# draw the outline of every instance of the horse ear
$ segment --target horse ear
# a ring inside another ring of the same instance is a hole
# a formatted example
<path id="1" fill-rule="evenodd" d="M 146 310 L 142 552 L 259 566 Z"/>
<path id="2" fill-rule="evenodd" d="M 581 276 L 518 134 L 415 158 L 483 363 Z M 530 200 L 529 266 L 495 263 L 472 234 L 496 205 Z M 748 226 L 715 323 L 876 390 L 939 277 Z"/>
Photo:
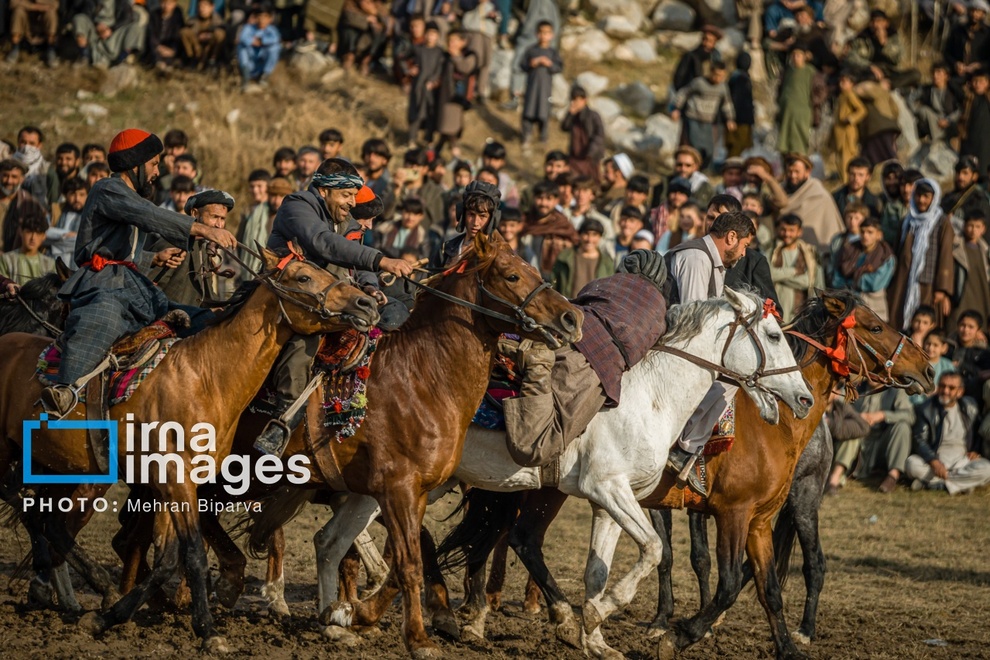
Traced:
<path id="1" fill-rule="evenodd" d="M 847 309 L 846 303 L 834 296 L 832 296 L 824 292 L 818 292 L 823 301 L 824 306 L 827 312 L 832 316 L 836 318 L 841 318 L 846 315 Z"/>
<path id="2" fill-rule="evenodd" d="M 747 298 L 729 287 L 724 287 L 724 296 L 732 308 L 741 314 L 745 314 L 747 312 L 745 304 L 747 300 Z"/>
<path id="3" fill-rule="evenodd" d="M 60 256 L 59 258 L 56 259 L 56 272 L 61 282 L 63 283 L 69 279 L 73 273 L 69 266 L 64 263 Z"/>
<path id="4" fill-rule="evenodd" d="M 264 263 L 264 270 L 267 271 L 274 270 L 277 266 L 280 260 L 277 254 L 270 250 L 262 247 L 258 244 L 260 255 Z"/>
<path id="5" fill-rule="evenodd" d="M 473 242 L 475 253 L 482 258 L 487 255 L 491 242 L 492 242 L 484 232 L 480 232 L 475 235 Z"/>

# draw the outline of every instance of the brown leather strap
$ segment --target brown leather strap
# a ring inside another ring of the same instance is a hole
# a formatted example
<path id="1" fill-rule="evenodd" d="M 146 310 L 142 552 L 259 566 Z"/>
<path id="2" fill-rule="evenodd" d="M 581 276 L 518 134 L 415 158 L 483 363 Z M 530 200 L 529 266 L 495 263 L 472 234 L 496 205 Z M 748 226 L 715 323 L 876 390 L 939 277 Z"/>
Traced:
<path id="1" fill-rule="evenodd" d="M 322 428 L 323 412 L 319 403 L 314 404 L 310 398 L 306 416 L 302 422 L 304 431 L 305 447 L 317 469 L 320 477 L 332 490 L 337 492 L 346 491 L 347 487 L 339 465 L 333 451 L 333 441 L 330 434 L 324 433 Z M 315 431 L 311 426 L 315 424 Z"/>
<path id="2" fill-rule="evenodd" d="M 542 487 L 551 487 L 555 488 L 559 486 L 560 478 L 560 462 L 558 456 L 549 463 L 540 467 L 540 479 Z"/>
<path id="3" fill-rule="evenodd" d="M 107 384 L 111 370 L 105 369 L 90 379 L 86 386 L 86 414 L 87 420 L 98 421 L 109 421 L 109 402 L 107 396 Z M 88 428 L 87 433 L 90 446 L 96 462 L 102 474 L 109 474 L 109 434 L 106 428 Z"/>

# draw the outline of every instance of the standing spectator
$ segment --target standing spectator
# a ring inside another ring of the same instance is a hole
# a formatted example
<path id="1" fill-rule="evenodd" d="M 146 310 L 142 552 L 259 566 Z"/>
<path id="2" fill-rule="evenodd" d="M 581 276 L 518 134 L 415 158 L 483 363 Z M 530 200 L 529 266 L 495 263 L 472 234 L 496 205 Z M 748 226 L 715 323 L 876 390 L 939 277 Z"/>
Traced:
<path id="1" fill-rule="evenodd" d="M 956 327 L 955 344 L 952 354 L 952 361 L 957 371 L 961 374 L 967 395 L 974 398 L 979 397 L 990 374 L 990 363 L 990 353 L 987 349 L 987 343 L 983 333 L 985 318 L 975 311 L 968 310 L 961 313 Z"/>
<path id="2" fill-rule="evenodd" d="M 618 228 L 617 234 L 615 240 L 615 259 L 619 261 L 632 249 L 631 246 L 633 239 L 645 226 L 644 217 L 641 211 L 637 207 L 631 206 L 626 206 L 621 209 L 619 217 Z"/>
<path id="3" fill-rule="evenodd" d="M 805 154 L 811 153 L 811 130 L 813 125 L 817 125 L 815 108 L 825 100 L 827 93 L 823 80 L 809 60 L 810 53 L 804 44 L 797 44 L 791 52 L 789 65 L 783 75 L 778 97 L 778 127 L 779 131 L 778 150 L 785 153 L 794 152 Z"/>
<path id="4" fill-rule="evenodd" d="M 444 215 L 444 209 L 443 205 L 444 193 L 442 188 L 427 176 L 429 161 L 429 154 L 424 149 L 410 149 L 404 154 L 403 163 L 404 167 L 397 173 L 394 179 L 394 184 L 397 189 L 397 199 L 402 200 L 412 197 L 417 198 L 423 206 L 425 217 L 423 221 L 424 230 L 442 226 Z"/>
<path id="5" fill-rule="evenodd" d="M 437 129 L 441 136 L 436 148 L 437 154 L 441 153 L 445 144 L 450 144 L 451 154 L 455 159 L 460 157 L 459 139 L 463 130 L 464 114 L 470 108 L 473 97 L 473 78 L 477 70 L 477 56 L 466 48 L 467 41 L 463 32 L 453 31 L 447 37 L 447 52 L 442 71 L 438 98 L 439 118 Z"/>
<path id="6" fill-rule="evenodd" d="M 846 184 L 834 193 L 833 198 L 840 214 L 844 214 L 847 205 L 853 203 L 861 204 L 867 207 L 871 216 L 879 218 L 881 211 L 881 202 L 867 187 L 871 177 L 873 169 L 868 160 L 862 157 L 857 157 L 848 162 L 845 175 Z"/>
<path id="7" fill-rule="evenodd" d="M 531 250 L 527 244 L 521 240 L 521 236 L 524 226 L 522 214 L 517 208 L 507 207 L 502 211 L 498 227 L 498 231 L 509 245 L 513 252 L 527 263 L 535 267 L 536 261 Z"/>
<path id="8" fill-rule="evenodd" d="M 544 145 L 549 138 L 550 97 L 552 93 L 552 77 L 561 71 L 563 67 L 560 55 L 552 45 L 554 37 L 553 25 L 545 20 L 539 24 L 537 31 L 537 44 L 531 47 L 523 54 L 522 67 L 527 76 L 522 118 L 522 127 L 523 147 L 527 149 L 531 141 L 534 123 L 539 130 L 540 140 Z"/>
<path id="9" fill-rule="evenodd" d="M 137 55 L 143 52 L 145 43 L 145 27 L 138 19 L 130 0 L 98 0 L 82 5 L 82 11 L 72 18 L 72 30 L 80 50 L 79 63 L 92 65 L 104 69 L 114 64 L 126 61 L 136 61 Z"/>
<path id="10" fill-rule="evenodd" d="M 852 441 L 835 453 L 835 462 L 849 468 L 858 453 L 860 458 L 854 477 L 861 480 L 882 469 L 886 469 L 886 475 L 878 490 L 886 495 L 894 490 L 900 477 L 904 474 L 906 461 L 912 450 L 912 426 L 915 421 L 915 411 L 904 389 L 889 389 L 880 393 L 872 394 L 859 398 L 854 405 L 871 429 L 867 437 Z"/>
<path id="11" fill-rule="evenodd" d="M 532 212 L 527 215 L 523 231 L 524 239 L 537 259 L 537 267 L 545 278 L 551 278 L 554 264 L 562 251 L 577 244 L 578 235 L 568 219 L 555 208 L 559 202 L 556 186 L 553 182 L 541 182 L 534 187 L 534 204 Z"/>
<path id="12" fill-rule="evenodd" d="M 790 214 L 779 217 L 777 224 L 777 241 L 769 259 L 771 276 L 779 297 L 783 321 L 787 323 L 793 319 L 795 311 L 809 298 L 815 296 L 815 290 L 823 288 L 823 276 L 815 248 L 802 240 L 802 222 L 800 217 Z"/>
<path id="13" fill-rule="evenodd" d="M 708 66 L 715 62 L 721 62 L 721 55 L 716 49 L 716 44 L 722 37 L 722 30 L 709 24 L 702 27 L 702 40 L 699 46 L 683 55 L 678 64 L 673 77 L 673 91 L 677 92 L 691 83 L 696 78 L 705 76 Z"/>
<path id="14" fill-rule="evenodd" d="M 786 204 L 779 210 L 782 215 L 793 213 L 802 219 L 804 229 L 803 240 L 823 253 L 827 251 L 831 238 L 843 230 L 842 217 L 839 213 L 832 197 L 825 188 L 821 181 L 811 176 L 813 164 L 805 154 L 785 154 L 786 178 L 783 190 L 786 194 Z"/>
<path id="15" fill-rule="evenodd" d="M 552 181 L 556 179 L 558 175 L 570 172 L 567 155 L 558 150 L 549 150 L 545 156 L 543 169 L 544 175 L 542 180 L 548 181 Z M 532 185 L 523 190 L 520 199 L 520 208 L 523 212 L 527 212 L 531 209 L 533 196 L 532 191 Z"/>
<path id="16" fill-rule="evenodd" d="M 537 42 L 537 36 L 539 25 L 546 22 L 550 24 L 555 35 L 560 33 L 560 16 L 556 0 L 530 0 L 525 17 L 518 29 L 515 42 L 515 54 L 512 65 L 512 77 L 510 83 L 510 101 L 502 107 L 509 110 L 517 110 L 526 85 L 526 75 L 523 65 L 526 51 Z"/>
<path id="17" fill-rule="evenodd" d="M 31 213 L 22 217 L 17 232 L 19 247 L 15 250 L 10 250 L 0 255 L 0 277 L 5 277 L 22 286 L 31 280 L 55 271 L 54 259 L 41 253 L 40 250 L 45 240 L 48 227 L 48 222 L 42 209 L 36 207 Z"/>
<path id="18" fill-rule="evenodd" d="M 903 221 L 907 214 L 909 195 L 905 198 L 902 185 L 904 172 L 903 167 L 894 160 L 884 165 L 881 172 L 881 179 L 883 190 L 882 210 L 880 219 L 885 241 L 895 250 L 900 244 L 901 233 Z"/>
<path id="19" fill-rule="evenodd" d="M 605 143 L 604 127 L 600 115 L 589 107 L 587 101 L 587 92 L 580 85 L 571 88 L 568 112 L 562 122 L 561 129 L 569 134 L 569 167 L 573 174 L 591 176 L 597 183 L 601 177 L 599 164 L 604 155 Z"/>
<path id="20" fill-rule="evenodd" d="M 625 194 L 629 179 L 634 175 L 634 169 L 631 159 L 624 153 L 619 153 L 605 161 L 603 165 L 603 174 L 601 186 L 602 194 L 598 203 L 599 210 L 605 214 L 609 214 L 615 206 L 621 204 Z"/>
<path id="21" fill-rule="evenodd" d="M 743 189 L 745 182 L 745 161 L 740 157 L 730 157 L 725 160 L 721 168 L 722 182 L 715 187 L 716 194 L 730 194 L 741 202 L 743 197 Z"/>
<path id="22" fill-rule="evenodd" d="M 661 255 L 683 243 L 703 236 L 705 231 L 705 225 L 701 209 L 693 202 L 689 201 L 681 206 L 677 214 L 677 226 L 670 229 L 658 238 L 655 248 Z"/>
<path id="23" fill-rule="evenodd" d="M 985 182 L 987 179 L 987 170 L 990 163 L 990 133 L 987 129 L 990 124 L 990 72 L 982 68 L 972 73 L 960 123 L 960 156 L 970 155 L 975 156 L 979 165 L 979 175 Z"/>
<path id="24" fill-rule="evenodd" d="M 661 204 L 650 211 L 647 227 L 656 238 L 658 246 L 663 240 L 666 233 L 679 226 L 679 210 L 690 200 L 690 183 L 682 177 L 674 177 L 667 186 L 666 200 Z"/>
<path id="25" fill-rule="evenodd" d="M 916 86 L 920 80 L 920 73 L 916 70 L 898 70 L 901 61 L 906 61 L 905 53 L 896 29 L 891 26 L 888 16 L 882 9 L 872 9 L 868 27 L 851 44 L 847 59 L 849 65 L 862 71 L 868 70 L 872 72 L 877 81 L 888 80 L 891 88 L 898 89 Z"/>
<path id="26" fill-rule="evenodd" d="M 177 174 L 172 179 L 169 191 L 169 196 L 167 200 L 158 206 L 162 208 L 176 213 L 185 214 L 184 209 L 186 201 L 196 193 L 196 185 L 192 178 L 181 174 Z"/>
<path id="27" fill-rule="evenodd" d="M 932 69 L 933 84 L 923 87 L 917 100 L 916 115 L 919 139 L 929 138 L 932 144 L 946 142 L 955 135 L 962 108 L 956 93 L 950 86 L 949 66 L 944 63 L 936 63 Z"/>
<path id="28" fill-rule="evenodd" d="M 273 177 L 269 183 L 268 190 L 268 196 L 269 216 L 273 223 L 275 215 L 286 197 L 290 195 L 294 192 L 292 185 L 287 179 L 280 177 Z"/>
<path id="29" fill-rule="evenodd" d="M 833 283 L 838 288 L 847 288 L 858 293 L 868 307 L 874 311 L 881 320 L 888 321 L 889 313 L 886 296 L 886 290 L 893 278 L 896 262 L 892 249 L 883 239 L 879 221 L 875 218 L 869 217 L 861 223 L 859 240 L 851 241 L 843 246 L 838 259 L 838 267 Z"/>
<path id="30" fill-rule="evenodd" d="M 86 177 L 87 187 L 91 190 L 94 184 L 101 179 L 110 177 L 110 171 L 107 163 L 102 161 L 98 161 L 92 163 L 86 167 Z"/>
<path id="31" fill-rule="evenodd" d="M 861 144 L 860 153 L 867 158 L 874 167 L 883 162 L 897 158 L 896 142 L 901 132 L 899 122 L 899 108 L 888 86 L 877 81 L 868 73 L 869 78 L 855 85 L 855 92 L 866 105 L 867 115 L 858 127 Z"/>
<path id="32" fill-rule="evenodd" d="M 943 54 L 946 70 L 950 69 L 954 84 L 960 89 L 969 76 L 984 65 L 990 58 L 990 31 L 986 24 L 986 16 L 990 8 L 985 0 L 970 0 L 969 4 L 967 20 L 959 22 L 952 26 L 949 36 L 943 47 Z"/>
<path id="33" fill-rule="evenodd" d="M 395 210 L 396 198 L 388 165 L 392 157 L 391 151 L 387 143 L 379 138 L 372 138 L 363 142 L 361 150 L 361 157 L 364 167 L 365 184 L 383 201 L 384 207 L 383 216 L 387 218 L 391 217 Z"/>
<path id="34" fill-rule="evenodd" d="M 88 189 L 85 181 L 79 178 L 71 178 L 66 180 L 62 187 L 64 202 L 61 207 L 61 213 L 56 223 L 47 229 L 45 245 L 48 247 L 50 256 L 54 259 L 62 258 L 64 263 L 68 265 L 75 263 L 73 256 L 78 228 L 81 218 L 81 212 L 88 196 Z"/>
<path id="35" fill-rule="evenodd" d="M 861 225 L 870 215 L 869 209 L 864 205 L 857 203 L 848 204 L 843 215 L 845 230 L 833 237 L 829 244 L 828 253 L 830 257 L 826 271 L 826 281 L 831 287 L 843 288 L 843 284 L 837 283 L 843 280 L 838 279 L 840 255 L 848 244 L 859 241 Z"/>
<path id="36" fill-rule="evenodd" d="M 649 180 L 645 175 L 632 175 L 628 181 L 623 199 L 621 204 L 617 204 L 612 210 L 609 216 L 613 229 L 617 229 L 621 212 L 624 207 L 631 206 L 638 208 L 642 217 L 646 218 L 649 208 L 648 204 L 651 186 Z"/>
<path id="37" fill-rule="evenodd" d="M 335 128 L 330 128 L 322 131 L 318 137 L 322 160 L 340 157 L 344 141 L 344 137 L 341 131 Z"/>
<path id="38" fill-rule="evenodd" d="M 957 233 L 961 233 L 965 219 L 970 214 L 975 212 L 982 213 L 984 217 L 990 217 L 990 202 L 985 191 L 979 183 L 979 164 L 976 156 L 961 156 L 955 166 L 954 188 L 952 192 L 945 196 L 941 204 L 942 211 L 948 216 Z"/>
<path id="39" fill-rule="evenodd" d="M 497 22 L 498 13 L 494 3 L 490 0 L 481 0 L 473 3 L 462 3 L 462 8 L 476 3 L 475 8 L 464 11 L 461 17 L 461 27 L 465 31 L 468 41 L 468 48 L 478 56 L 478 79 L 476 99 L 481 103 L 487 101 L 490 95 L 490 66 L 494 41 L 498 27 Z"/>
<path id="40" fill-rule="evenodd" d="M 295 183 L 298 190 L 307 190 L 311 184 L 313 176 L 322 162 L 320 150 L 314 146 L 304 146 L 298 150 L 296 158 Z"/>
<path id="41" fill-rule="evenodd" d="M 6 58 L 7 63 L 14 64 L 19 60 L 21 42 L 26 38 L 29 44 L 34 40 L 44 40 L 46 47 L 44 59 L 47 66 L 54 67 L 57 63 L 55 47 L 59 31 L 59 0 L 10 0 L 9 4 L 11 25 L 10 38 L 12 47 Z"/>
<path id="42" fill-rule="evenodd" d="M 269 201 L 269 188 L 272 178 L 267 170 L 259 169 L 251 172 L 248 178 L 250 201 L 248 208 L 243 214 L 238 226 L 237 239 L 243 247 L 238 249 L 238 256 L 251 271 L 258 272 L 263 264 L 246 250 L 255 251 L 257 245 L 266 245 L 271 229 L 274 213 L 270 210 Z"/>
<path id="43" fill-rule="evenodd" d="M 898 256 L 899 265 L 889 297 L 892 325 L 902 327 L 906 320 L 911 318 L 916 308 L 923 304 L 933 306 L 936 312 L 936 325 L 942 325 L 947 319 L 951 311 L 951 297 L 954 291 L 953 232 L 951 224 L 939 208 L 940 190 L 938 184 L 929 179 L 922 179 L 915 184 L 911 196 L 910 211 L 905 221 L 905 232 Z"/>
<path id="44" fill-rule="evenodd" d="M 925 305 L 918 307 L 911 319 L 910 326 L 905 332 L 910 332 L 910 338 L 915 344 L 923 346 L 926 339 L 929 333 L 936 329 L 936 315 L 933 307 Z"/>
<path id="45" fill-rule="evenodd" d="M 696 78 L 678 91 L 673 101 L 674 107 L 671 117 L 674 121 L 680 121 L 683 112 L 686 130 L 683 138 L 700 152 L 702 158 L 701 169 L 707 168 L 714 153 L 715 125 L 720 119 L 724 121 L 727 131 L 734 131 L 736 127 L 732 101 L 726 83 L 726 68 L 723 62 L 713 63 L 707 76 Z"/>
<path id="46" fill-rule="evenodd" d="M 746 150 L 753 146 L 752 128 L 755 123 L 755 106 L 753 96 L 753 86 L 749 71 L 751 64 L 751 56 L 744 50 L 739 52 L 736 59 L 736 68 L 730 76 L 727 84 L 733 104 L 736 125 L 735 129 L 727 132 L 725 140 L 729 158 L 738 157 Z"/>
<path id="47" fill-rule="evenodd" d="M 591 281 L 614 274 L 615 264 L 612 257 L 605 251 L 600 248 L 604 226 L 599 220 L 589 219 L 583 222 L 578 231 L 578 246 L 562 251 L 553 266 L 553 276 L 554 288 L 566 298 L 572 298 Z"/>
<path id="48" fill-rule="evenodd" d="M 912 490 L 933 489 L 944 489 L 951 495 L 967 492 L 990 483 L 990 461 L 980 455 L 980 439 L 974 431 L 978 420 L 978 406 L 974 400 L 965 396 L 962 381 L 958 374 L 946 373 L 940 377 L 936 394 L 918 408 L 914 431 L 914 452 L 906 461 L 906 477 L 913 479 Z"/>
<path id="49" fill-rule="evenodd" d="M 432 21 L 426 24 L 423 45 L 413 45 L 410 58 L 409 73 L 412 77 L 407 118 L 409 126 L 409 143 L 411 148 L 416 145 L 421 129 L 425 129 L 427 144 L 432 143 L 436 120 L 438 96 L 444 64 L 444 51 L 439 45 L 439 29 L 436 23 Z"/>
<path id="50" fill-rule="evenodd" d="M 425 208 L 421 200 L 415 197 L 407 197 L 399 204 L 400 219 L 384 223 L 377 231 L 375 246 L 387 256 L 397 258 L 407 252 L 414 252 L 417 260 L 428 259 L 441 243 L 440 237 L 424 226 Z"/>
<path id="51" fill-rule="evenodd" d="M 271 5 L 266 2 L 253 5 L 247 23 L 242 27 L 237 47 L 237 58 L 245 91 L 250 91 L 252 82 L 256 82 L 263 88 L 268 86 L 268 80 L 278 61 L 281 50 L 281 36 L 278 30 L 273 24 L 274 17 Z"/>
<path id="52" fill-rule="evenodd" d="M 838 168 L 842 174 L 844 182 L 848 182 L 848 171 L 849 163 L 859 155 L 860 145 L 858 125 L 866 118 L 867 112 L 865 105 L 855 92 L 853 74 L 847 70 L 840 73 L 838 83 L 840 92 L 836 104 L 832 136 Z"/>
<path id="53" fill-rule="evenodd" d="M 595 182 L 589 177 L 579 177 L 574 180 L 573 187 L 575 204 L 569 215 L 569 219 L 574 227 L 578 229 L 588 221 L 593 220 L 602 224 L 602 235 L 605 242 L 600 248 L 611 256 L 615 256 L 612 247 L 615 236 L 615 230 L 609 217 L 598 212 L 595 206 L 596 188 Z M 558 182 L 558 195 L 560 187 Z"/>
<path id="54" fill-rule="evenodd" d="M 60 191 L 68 179 L 80 177 L 80 165 L 81 161 L 79 147 L 72 143 L 62 143 L 57 148 L 55 154 L 54 171 L 57 176 L 58 185 Z M 64 196 L 64 192 L 60 197 Z"/>
<path id="55" fill-rule="evenodd" d="M 498 179 L 497 184 L 499 188 L 503 205 L 519 207 L 519 194 L 516 184 L 511 176 L 505 169 L 507 153 L 504 145 L 499 142 L 493 141 L 486 143 L 482 152 L 482 168 L 492 168 L 497 175 Z M 477 177 L 481 178 L 481 169 Z"/>
<path id="56" fill-rule="evenodd" d="M 43 156 L 44 140 L 44 132 L 36 126 L 25 126 L 20 129 L 17 136 L 18 148 L 13 154 L 14 158 L 24 163 L 27 167 L 23 186 L 48 210 L 54 211 L 57 215 L 57 209 L 52 207 L 57 203 L 60 194 L 60 183 L 56 170 Z"/>
<path id="57" fill-rule="evenodd" d="M 676 176 L 686 179 L 690 187 L 690 197 L 701 206 L 707 206 L 715 194 L 714 188 L 709 178 L 701 171 L 703 159 L 699 151 L 690 145 L 682 145 L 674 153 L 674 168 Z"/>
<path id="58" fill-rule="evenodd" d="M 276 151 L 273 157 L 272 165 L 275 176 L 284 178 L 291 181 L 294 177 L 293 174 L 296 168 L 296 150 L 290 147 L 284 146 Z"/>
<path id="59" fill-rule="evenodd" d="M 193 180 L 194 184 L 198 187 L 201 183 L 201 176 L 198 170 L 198 162 L 192 154 L 187 152 L 176 156 L 174 163 L 173 172 L 175 176 L 184 176 Z"/>
<path id="60" fill-rule="evenodd" d="M 44 206 L 27 190 L 22 186 L 28 168 L 21 161 L 14 159 L 6 159 L 0 162 L 0 251 L 11 251 L 17 248 L 19 244 L 18 230 L 23 218 L 38 215 L 45 216 Z"/>
<path id="61" fill-rule="evenodd" d="M 224 53 L 226 38 L 226 33 L 222 16 L 216 13 L 213 0 L 198 0 L 196 4 L 196 15 L 181 32 L 181 37 L 186 60 L 189 65 L 201 71 L 208 68 L 212 73 L 219 69 L 217 61 Z"/>
<path id="62" fill-rule="evenodd" d="M 990 318 L 990 247 L 984 239 L 987 220 L 986 216 L 981 210 L 973 210 L 966 216 L 962 239 L 953 251 L 956 264 L 955 275 L 954 310 L 949 322 L 952 326 L 958 322 L 961 311 L 974 310 L 984 318 Z"/>
<path id="63" fill-rule="evenodd" d="M 178 6 L 177 0 L 161 0 L 159 8 L 149 12 L 149 21 L 147 31 L 147 61 L 159 71 L 167 71 L 179 61 L 184 50 L 182 36 L 182 31 L 185 25 L 181 10 Z"/>

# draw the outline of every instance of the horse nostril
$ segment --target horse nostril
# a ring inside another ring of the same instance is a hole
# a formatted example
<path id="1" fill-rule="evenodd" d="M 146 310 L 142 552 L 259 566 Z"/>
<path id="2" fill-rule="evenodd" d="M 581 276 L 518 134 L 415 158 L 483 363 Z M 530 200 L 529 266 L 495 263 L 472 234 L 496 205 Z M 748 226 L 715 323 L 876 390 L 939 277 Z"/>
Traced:
<path id="1" fill-rule="evenodd" d="M 374 300 L 370 297 L 366 296 L 362 296 L 355 300 L 355 305 L 360 309 L 366 311 L 372 311 L 377 309 L 377 305 Z"/>
<path id="2" fill-rule="evenodd" d="M 811 408 L 814 403 L 814 398 L 806 396 L 801 396 L 799 399 L 799 403 L 804 406 Z"/>
<path id="3" fill-rule="evenodd" d="M 925 372 L 927 377 L 931 380 L 934 381 L 935 375 L 935 370 L 934 368 L 930 363 L 927 367 Z"/>
<path id="4" fill-rule="evenodd" d="M 561 314 L 560 321 L 563 328 L 569 332 L 577 331 L 578 325 L 578 320 L 576 314 L 571 311 L 567 311 Z"/>

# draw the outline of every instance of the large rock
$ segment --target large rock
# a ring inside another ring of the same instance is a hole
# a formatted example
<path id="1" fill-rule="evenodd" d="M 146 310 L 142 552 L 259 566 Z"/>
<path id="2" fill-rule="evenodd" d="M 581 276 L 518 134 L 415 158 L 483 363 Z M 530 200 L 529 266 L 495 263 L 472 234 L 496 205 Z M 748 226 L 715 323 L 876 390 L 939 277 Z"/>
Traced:
<path id="1" fill-rule="evenodd" d="M 621 39 L 630 37 L 638 33 L 640 24 L 625 16 L 621 15 L 612 15 L 606 17 L 600 24 L 601 28 L 608 36 Z"/>
<path id="2" fill-rule="evenodd" d="M 616 100 L 601 96 L 589 100 L 589 104 L 592 109 L 599 113 L 604 123 L 608 123 L 612 119 L 622 114 L 622 110 L 620 105 Z"/>
<path id="3" fill-rule="evenodd" d="M 735 27 L 725 28 L 723 38 L 717 43 L 716 48 L 721 54 L 724 60 L 734 60 L 740 51 L 744 48 L 746 41 L 745 35 Z"/>
<path id="4" fill-rule="evenodd" d="M 658 113 L 651 116 L 646 120 L 644 134 L 645 138 L 652 138 L 660 141 L 661 145 L 659 151 L 662 158 L 670 158 L 680 142 L 681 124 L 673 120 L 667 115 Z"/>
<path id="5" fill-rule="evenodd" d="M 107 98 L 113 98 L 120 92 L 130 88 L 136 86 L 138 81 L 138 73 L 136 67 L 128 64 L 124 64 L 109 69 L 103 82 L 100 89 L 100 94 Z"/>
<path id="6" fill-rule="evenodd" d="M 656 101 L 654 94 L 648 86 L 641 82 L 635 82 L 633 83 L 621 85 L 613 94 L 621 103 L 629 108 L 635 116 L 642 117 L 647 117 L 651 115 Z"/>
<path id="7" fill-rule="evenodd" d="M 597 29 L 588 29 L 582 36 L 577 46 L 574 51 L 579 57 L 583 57 L 597 63 L 602 60 L 605 56 L 613 47 L 613 43 L 605 33 Z"/>
<path id="8" fill-rule="evenodd" d="M 629 152 L 638 151 L 638 145 L 643 142 L 644 136 L 643 130 L 635 127 L 628 130 L 620 131 L 616 133 L 611 133 L 611 140 L 614 146 L 624 152 Z"/>
<path id="9" fill-rule="evenodd" d="M 313 74 L 318 74 L 331 67 L 335 66 L 335 62 L 329 57 L 314 49 L 294 53 L 289 62 L 289 67 L 295 71 L 304 75 Z"/>
<path id="10" fill-rule="evenodd" d="M 647 12 L 644 9 L 641 3 L 636 0 L 587 0 L 594 12 L 594 16 L 596 20 L 603 20 L 613 16 L 621 16 L 627 18 L 638 29 L 643 23 Z"/>
<path id="11" fill-rule="evenodd" d="M 937 181 L 944 181 L 952 178 L 958 158 L 957 154 L 943 142 L 923 145 L 912 157 L 909 163 L 910 167 L 918 169 L 927 177 Z"/>
<path id="12" fill-rule="evenodd" d="M 693 8 L 680 0 L 662 0 L 653 12 L 651 18 L 654 27 L 659 30 L 669 30 L 683 32 L 690 31 L 694 26 L 696 18 L 696 13 Z"/>
<path id="13" fill-rule="evenodd" d="M 702 32 L 680 32 L 664 31 L 657 34 L 657 41 L 661 48 L 669 48 L 678 51 L 686 52 L 695 49 L 702 42 Z"/>
<path id="14" fill-rule="evenodd" d="M 629 53 L 629 59 L 623 61 L 630 61 L 644 63 L 654 63 L 657 59 L 657 54 L 655 44 L 653 40 L 648 38 L 635 38 L 629 40 L 622 44 Z M 616 59 L 622 59 L 617 56 Z"/>
<path id="15" fill-rule="evenodd" d="M 914 116 L 903 97 L 896 91 L 892 91 L 891 97 L 898 108 L 898 123 L 901 133 L 897 143 L 898 152 L 909 156 L 917 151 L 920 144 L 915 121 Z"/>
<path id="16" fill-rule="evenodd" d="M 590 98 L 597 96 L 609 88 L 609 79 L 605 76 L 596 73 L 592 71 L 584 71 L 576 77 L 575 83 L 584 88 Z"/>
<path id="17" fill-rule="evenodd" d="M 551 94 L 550 100 L 553 107 L 568 107 L 570 100 L 570 85 L 563 74 L 558 73 L 553 76 Z"/>
<path id="18" fill-rule="evenodd" d="M 738 19 L 738 15 L 736 9 L 736 0 L 685 0 L 694 10 L 703 24 L 710 24 L 721 26 L 734 25 Z"/>
<path id="19" fill-rule="evenodd" d="M 496 48 L 492 50 L 490 63 L 491 81 L 491 87 L 493 91 L 507 90 L 510 88 L 512 73 L 512 64 L 514 56 L 514 50 L 504 50 Z"/>

